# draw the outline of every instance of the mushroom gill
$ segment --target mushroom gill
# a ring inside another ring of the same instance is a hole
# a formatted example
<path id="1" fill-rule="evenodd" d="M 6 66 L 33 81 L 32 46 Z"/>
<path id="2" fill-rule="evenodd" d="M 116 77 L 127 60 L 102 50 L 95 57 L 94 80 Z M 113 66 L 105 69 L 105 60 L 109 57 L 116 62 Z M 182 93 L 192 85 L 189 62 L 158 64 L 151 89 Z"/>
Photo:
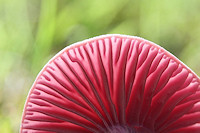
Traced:
<path id="1" fill-rule="evenodd" d="M 174 56 L 159 46 L 142 38 L 122 35 L 104 35 L 73 44 L 60 52 L 48 62 L 39 74 L 34 83 L 29 93 L 24 109 L 20 133 L 191 133 L 200 133 L 200 80 L 198 76 Z"/>

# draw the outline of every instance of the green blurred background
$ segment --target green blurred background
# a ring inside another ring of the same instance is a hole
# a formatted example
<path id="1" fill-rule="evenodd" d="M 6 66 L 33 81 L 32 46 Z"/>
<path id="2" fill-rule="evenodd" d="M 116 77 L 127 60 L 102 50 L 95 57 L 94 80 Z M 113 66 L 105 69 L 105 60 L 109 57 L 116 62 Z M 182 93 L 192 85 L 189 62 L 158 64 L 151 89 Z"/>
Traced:
<path id="1" fill-rule="evenodd" d="M 66 46 L 78 41 L 99 35 L 112 33 L 125 34 L 143 37 L 160 45 L 172 53 L 190 67 L 195 72 L 200 76 L 200 0 L 0 0 L 0 133 L 15 133 L 19 132 L 21 117 L 24 103 L 29 90 L 36 76 L 49 59 Z"/>

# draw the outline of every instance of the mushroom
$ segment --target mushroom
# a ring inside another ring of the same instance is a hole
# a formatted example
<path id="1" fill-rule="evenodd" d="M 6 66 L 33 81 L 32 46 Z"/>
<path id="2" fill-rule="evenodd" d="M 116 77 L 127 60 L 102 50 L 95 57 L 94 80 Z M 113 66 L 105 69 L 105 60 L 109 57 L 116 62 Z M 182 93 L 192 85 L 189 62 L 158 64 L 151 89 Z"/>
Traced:
<path id="1" fill-rule="evenodd" d="M 154 43 L 138 37 L 113 34 L 115 35 L 105 35 L 93 38 L 80 42 L 74 44 L 65 48 L 49 61 L 38 75 L 29 93 L 24 109 L 20 133 L 200 133 L 200 79 L 196 74 L 173 55 Z"/>

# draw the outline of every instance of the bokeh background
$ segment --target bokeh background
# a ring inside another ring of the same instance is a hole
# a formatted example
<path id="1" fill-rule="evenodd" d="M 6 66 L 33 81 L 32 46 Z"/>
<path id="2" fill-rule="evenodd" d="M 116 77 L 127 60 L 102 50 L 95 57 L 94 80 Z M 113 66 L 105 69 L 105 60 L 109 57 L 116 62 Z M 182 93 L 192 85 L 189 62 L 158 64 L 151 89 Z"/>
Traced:
<path id="1" fill-rule="evenodd" d="M 185 63 L 195 72 L 200 76 L 200 0 L 0 0 L 0 133 L 15 133 L 19 132 L 21 117 L 25 100 L 29 90 L 37 75 L 41 69 L 47 62 L 52 57 L 63 48 L 75 42 L 99 35 L 115 33 L 139 36 L 154 42 L 160 45 L 172 53 Z"/>

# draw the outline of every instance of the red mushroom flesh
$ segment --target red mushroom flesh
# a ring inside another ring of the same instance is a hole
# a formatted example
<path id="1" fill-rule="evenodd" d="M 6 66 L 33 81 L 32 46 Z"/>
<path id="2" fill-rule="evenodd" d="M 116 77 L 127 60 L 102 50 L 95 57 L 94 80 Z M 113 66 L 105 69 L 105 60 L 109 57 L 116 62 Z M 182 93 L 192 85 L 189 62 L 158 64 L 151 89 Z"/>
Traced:
<path id="1" fill-rule="evenodd" d="M 34 83 L 28 96 L 24 109 L 20 133 L 113 133 L 200 133 L 200 79 L 184 64 L 171 54 L 159 46 L 149 41 L 136 37 L 120 35 L 104 35 L 80 42 L 74 44 L 64 49 L 48 62 L 39 74 Z"/>

